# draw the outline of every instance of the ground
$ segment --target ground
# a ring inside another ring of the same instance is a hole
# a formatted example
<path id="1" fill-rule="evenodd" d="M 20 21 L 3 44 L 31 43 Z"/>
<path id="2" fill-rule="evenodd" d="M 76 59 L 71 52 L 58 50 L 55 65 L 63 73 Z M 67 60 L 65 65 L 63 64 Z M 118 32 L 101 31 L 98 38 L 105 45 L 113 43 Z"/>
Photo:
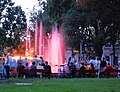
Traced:
<path id="1" fill-rule="evenodd" d="M 120 78 L 100 78 L 102 79 L 98 78 L 74 78 L 64 79 L 56 78 L 46 79 L 42 78 L 44 79 L 35 78 L 37 79 L 33 78 L 35 79 L 29 78 L 31 79 L 24 79 L 12 78 L 10 79 L 4 80 L 0 80 L 0 92 L 120 92 L 120 85 L 119 87 L 120 82 Z M 22 83 L 25 82 L 23 83 L 30 82 L 33 84 L 30 86 L 26 86 L 25 85 L 19 86 L 14 84 L 17 83 Z"/>

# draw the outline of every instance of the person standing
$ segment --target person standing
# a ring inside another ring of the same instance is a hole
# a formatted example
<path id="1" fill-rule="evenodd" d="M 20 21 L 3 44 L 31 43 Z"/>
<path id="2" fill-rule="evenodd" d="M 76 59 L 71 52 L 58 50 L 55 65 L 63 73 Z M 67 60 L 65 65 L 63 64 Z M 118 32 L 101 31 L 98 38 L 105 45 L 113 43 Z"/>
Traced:
<path id="1" fill-rule="evenodd" d="M 40 63 L 43 67 L 45 65 L 44 62 L 44 61 L 43 57 L 40 57 Z"/>
<path id="2" fill-rule="evenodd" d="M 21 57 L 20 56 L 17 62 L 17 67 L 21 64 L 23 64 L 23 61 Z"/>
<path id="3" fill-rule="evenodd" d="M 69 57 L 69 61 L 68 59 L 69 62 L 69 66 L 71 66 L 71 62 L 73 64 L 75 64 L 75 55 L 73 53 L 71 57 Z"/>
<path id="4" fill-rule="evenodd" d="M 23 61 L 23 64 L 26 68 L 27 63 L 29 66 L 29 63 L 26 57 Z"/>
<path id="5" fill-rule="evenodd" d="M 37 66 L 39 60 L 38 59 L 36 54 L 32 60 L 32 63 L 35 62 L 35 66 Z"/>

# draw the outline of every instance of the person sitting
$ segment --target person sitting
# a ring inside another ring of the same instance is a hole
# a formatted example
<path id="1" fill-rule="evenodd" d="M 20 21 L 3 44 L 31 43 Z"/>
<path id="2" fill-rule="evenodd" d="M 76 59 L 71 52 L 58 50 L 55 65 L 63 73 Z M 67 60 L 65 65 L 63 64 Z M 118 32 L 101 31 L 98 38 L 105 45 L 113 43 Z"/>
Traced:
<path id="1" fill-rule="evenodd" d="M 50 79 L 51 74 L 52 72 L 51 71 L 51 67 L 52 66 L 48 65 L 48 61 L 45 61 L 45 64 L 44 69 L 48 71 L 45 73 L 45 77 L 49 79 Z"/>
<path id="2" fill-rule="evenodd" d="M 30 69 L 29 65 L 30 64 L 26 63 L 25 67 L 26 68 L 24 69 L 29 71 Z M 29 72 L 25 72 L 25 77 L 28 78 L 30 77 L 30 73 Z"/>
<path id="3" fill-rule="evenodd" d="M 32 63 L 32 64 L 30 68 L 30 69 L 34 71 L 34 70 L 38 69 L 37 68 L 35 64 L 37 63 L 33 62 Z M 31 74 L 31 78 L 36 78 L 36 72 L 32 72 Z"/>
<path id="4" fill-rule="evenodd" d="M 113 67 L 109 65 L 111 64 L 109 62 L 108 64 L 105 68 L 105 74 L 108 79 L 110 76 L 111 70 L 113 70 Z"/>
<path id="5" fill-rule="evenodd" d="M 81 77 L 85 77 L 85 69 L 86 69 L 84 65 L 84 63 L 81 63 L 82 66 L 80 68 L 80 72 L 79 76 Z"/>
<path id="6" fill-rule="evenodd" d="M 76 77 L 76 67 L 74 63 L 72 62 L 71 61 L 71 66 L 69 66 L 70 71 L 71 73 L 71 77 L 74 78 Z"/>
<path id="7" fill-rule="evenodd" d="M 41 63 L 38 63 L 37 68 L 38 69 L 44 69 L 44 65 L 43 67 Z M 37 75 L 40 77 L 38 78 L 43 78 L 43 73 L 41 72 L 37 72 Z"/>
<path id="8" fill-rule="evenodd" d="M 14 79 L 17 75 L 17 64 L 15 59 L 11 58 L 10 59 L 10 68 L 11 72 L 10 73 L 11 77 L 14 77 Z"/>
<path id="9" fill-rule="evenodd" d="M 65 76 L 65 77 L 69 78 L 70 76 L 70 70 L 68 64 L 65 64 L 63 68 L 63 72 Z"/>
<path id="10" fill-rule="evenodd" d="M 92 62 L 90 65 L 91 75 L 91 77 L 96 77 L 96 72 L 94 72 L 95 70 L 95 68 Z"/>
<path id="11" fill-rule="evenodd" d="M 88 71 L 90 70 L 90 65 L 86 65 L 86 68 L 85 66 L 86 73 L 85 74 L 87 78 L 91 77 L 90 74 L 90 72 L 87 72 Z"/>
<path id="12" fill-rule="evenodd" d="M 23 78 L 24 73 L 22 73 L 22 69 L 24 69 L 25 68 L 23 64 L 21 63 L 20 62 L 17 68 L 18 76 L 18 78 Z"/>

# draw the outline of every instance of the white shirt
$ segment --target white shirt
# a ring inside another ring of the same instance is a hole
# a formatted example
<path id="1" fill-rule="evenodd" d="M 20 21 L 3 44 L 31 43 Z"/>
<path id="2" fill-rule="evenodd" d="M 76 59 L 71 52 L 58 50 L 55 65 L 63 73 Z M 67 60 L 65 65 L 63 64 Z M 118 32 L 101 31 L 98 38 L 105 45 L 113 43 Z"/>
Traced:
<path id="1" fill-rule="evenodd" d="M 36 67 L 37 66 L 38 60 L 37 58 L 33 58 L 32 62 L 35 62 Z"/>
<path id="2" fill-rule="evenodd" d="M 39 65 L 38 64 L 37 69 L 44 69 L 44 66 Z M 41 72 L 37 72 L 37 74 L 43 74 Z"/>
<path id="3" fill-rule="evenodd" d="M 94 65 L 95 69 L 97 68 L 97 60 L 94 60 L 92 59 L 88 62 L 91 63 Z"/>

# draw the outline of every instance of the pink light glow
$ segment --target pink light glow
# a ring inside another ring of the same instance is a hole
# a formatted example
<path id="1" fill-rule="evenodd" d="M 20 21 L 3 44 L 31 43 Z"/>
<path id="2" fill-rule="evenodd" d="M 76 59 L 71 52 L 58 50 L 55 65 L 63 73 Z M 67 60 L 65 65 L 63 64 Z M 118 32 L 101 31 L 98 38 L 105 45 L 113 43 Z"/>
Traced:
<path id="1" fill-rule="evenodd" d="M 42 25 L 42 21 L 41 20 L 40 25 L 39 38 L 39 55 L 43 55 L 42 51 L 43 45 L 43 30 Z"/>
<path id="2" fill-rule="evenodd" d="M 49 60 L 50 64 L 52 67 L 52 71 L 54 72 L 58 72 L 58 66 L 61 64 L 63 64 L 64 59 L 63 61 L 64 56 L 63 51 L 64 51 L 63 44 L 62 40 L 63 40 L 62 34 L 57 32 L 57 29 L 56 31 L 55 27 L 52 28 L 52 32 L 51 36 L 52 36 L 50 40 L 50 46 L 48 51 L 49 55 L 47 56 L 49 56 Z"/>
<path id="3" fill-rule="evenodd" d="M 38 43 L 37 45 L 38 39 L 38 34 L 37 36 L 38 32 L 38 27 L 37 22 L 36 20 L 35 31 L 35 55 L 37 55 L 37 53 L 38 49 L 37 51 Z"/>
<path id="4" fill-rule="evenodd" d="M 49 63 L 51 66 L 52 72 L 57 73 L 58 71 L 58 67 L 59 65 L 64 63 L 64 46 L 62 34 L 62 28 L 60 28 L 60 32 L 58 33 L 57 29 L 54 27 L 53 26 L 51 34 L 48 35 L 48 37 L 44 34 L 43 33 L 42 22 L 40 22 L 40 24 L 39 37 L 38 36 L 36 37 L 35 38 L 35 46 L 40 46 L 39 47 L 39 53 L 36 53 L 36 55 L 43 56 L 44 60 L 49 62 Z M 37 40 L 39 39 L 39 43 L 38 44 L 36 40 Z M 35 35 L 36 36 L 36 32 L 38 33 L 36 30 Z M 34 49 L 37 50 L 38 50 L 38 49 Z M 38 47 L 34 47 L 36 48 Z M 37 52 L 36 50 L 35 52 Z"/>
<path id="5" fill-rule="evenodd" d="M 26 31 L 26 49 L 25 54 L 26 56 L 30 56 L 31 54 L 31 45 L 30 36 L 30 32 L 27 26 Z"/>

